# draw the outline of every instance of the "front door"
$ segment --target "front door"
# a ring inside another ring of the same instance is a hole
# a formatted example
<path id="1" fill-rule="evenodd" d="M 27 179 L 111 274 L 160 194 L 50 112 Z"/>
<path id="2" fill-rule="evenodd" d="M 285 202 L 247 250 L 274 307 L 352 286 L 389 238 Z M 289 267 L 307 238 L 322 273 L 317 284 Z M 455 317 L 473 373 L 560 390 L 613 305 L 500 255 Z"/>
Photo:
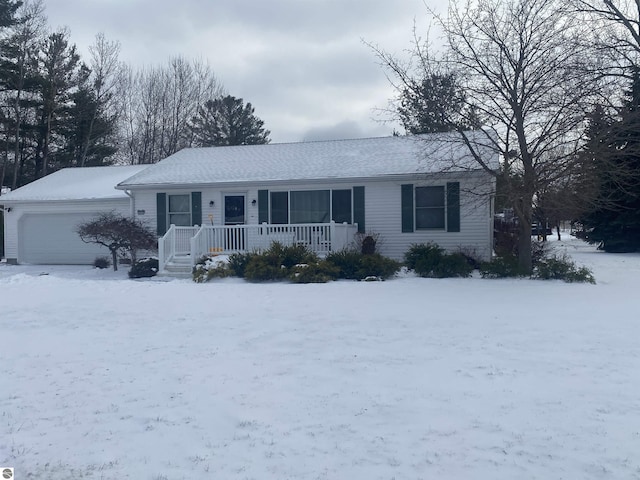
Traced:
<path id="1" fill-rule="evenodd" d="M 225 195 L 224 208 L 224 219 L 225 225 L 240 225 L 245 224 L 245 195 L 239 195 L 235 194 L 233 195 Z"/>
<path id="2" fill-rule="evenodd" d="M 224 222 L 225 226 L 229 226 L 226 233 L 225 238 L 226 243 L 225 248 L 226 251 L 244 251 L 246 243 L 245 234 L 245 230 L 239 225 L 244 225 L 246 220 L 246 199 L 244 194 L 228 194 L 224 196 Z"/>

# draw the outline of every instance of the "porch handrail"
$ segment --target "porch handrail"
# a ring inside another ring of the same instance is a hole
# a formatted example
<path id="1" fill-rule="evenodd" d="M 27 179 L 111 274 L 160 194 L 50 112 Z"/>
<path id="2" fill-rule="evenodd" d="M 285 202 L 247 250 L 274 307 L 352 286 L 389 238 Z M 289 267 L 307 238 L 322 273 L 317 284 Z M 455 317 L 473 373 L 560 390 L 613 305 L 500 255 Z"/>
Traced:
<path id="1" fill-rule="evenodd" d="M 166 263 L 175 255 L 175 225 L 171 224 L 169 228 L 166 232 L 158 241 L 159 267 L 159 271 L 164 271 Z"/>
<path id="2" fill-rule="evenodd" d="M 205 228 L 203 224 L 196 233 L 190 240 L 190 258 L 192 267 L 195 266 L 197 259 L 204 255 L 202 252 L 206 249 L 206 238 L 204 234 Z"/>

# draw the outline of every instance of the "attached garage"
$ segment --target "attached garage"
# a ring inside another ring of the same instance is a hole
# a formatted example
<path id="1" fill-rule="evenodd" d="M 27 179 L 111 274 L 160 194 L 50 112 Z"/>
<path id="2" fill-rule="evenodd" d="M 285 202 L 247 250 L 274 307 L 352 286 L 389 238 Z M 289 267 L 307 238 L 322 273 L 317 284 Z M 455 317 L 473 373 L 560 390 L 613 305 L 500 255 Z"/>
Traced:
<path id="1" fill-rule="evenodd" d="M 76 229 L 79 223 L 93 219 L 98 213 L 114 211 L 125 216 L 131 215 L 133 207 L 131 198 L 123 191 L 116 190 L 114 186 L 121 181 L 137 173 L 147 166 L 118 166 L 116 167 L 93 167 L 64 169 L 0 197 L 0 203 L 4 210 L 4 223 L 5 257 L 8 263 L 33 264 L 92 264 L 96 257 L 109 255 L 109 251 L 104 247 L 94 244 L 86 244 L 77 236 Z"/>
<path id="2" fill-rule="evenodd" d="M 92 219 L 94 215 L 90 213 L 32 213 L 22 215 L 18 223 L 19 237 L 18 251 L 20 263 L 35 264 L 92 264 L 95 258 L 99 256 L 111 256 L 107 248 L 98 245 L 84 243 L 79 237 L 75 231 L 78 224 Z M 128 205 L 124 204 L 125 210 L 124 214 L 128 214 Z"/>

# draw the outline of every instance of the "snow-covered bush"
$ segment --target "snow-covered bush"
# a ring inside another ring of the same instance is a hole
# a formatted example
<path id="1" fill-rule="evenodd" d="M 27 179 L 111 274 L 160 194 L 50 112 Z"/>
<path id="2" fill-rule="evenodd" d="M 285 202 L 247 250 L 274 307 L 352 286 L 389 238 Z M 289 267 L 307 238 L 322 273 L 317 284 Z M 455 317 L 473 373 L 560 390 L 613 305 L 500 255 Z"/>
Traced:
<path id="1" fill-rule="evenodd" d="M 159 267 L 159 263 L 157 258 L 153 257 L 150 257 L 139 260 L 132 264 L 130 271 L 128 273 L 129 278 L 143 278 L 152 277 L 156 275 L 158 271 Z"/>
<path id="2" fill-rule="evenodd" d="M 339 272 L 339 268 L 325 260 L 321 260 L 316 263 L 295 265 L 290 271 L 289 278 L 293 283 L 325 283 L 337 279 Z"/>
<path id="3" fill-rule="evenodd" d="M 259 254 L 253 255 L 249 260 L 246 265 L 243 278 L 254 281 L 260 281 L 279 280 L 290 277 L 291 270 L 295 265 L 306 264 L 316 264 L 319 260 L 316 254 L 303 245 L 298 245 L 284 246 L 278 242 L 272 242 L 270 248 Z"/>
<path id="4" fill-rule="evenodd" d="M 254 252 L 248 252 L 246 253 L 235 253 L 229 256 L 228 262 L 228 266 L 232 274 L 233 275 L 242 278 L 244 278 L 246 266 L 253 257 L 258 254 Z"/>
<path id="5" fill-rule="evenodd" d="M 194 282 L 199 283 L 203 283 L 215 278 L 224 278 L 232 275 L 233 273 L 229 267 L 229 257 L 223 256 L 210 257 L 206 256 L 198 260 L 192 271 L 192 277 Z"/>

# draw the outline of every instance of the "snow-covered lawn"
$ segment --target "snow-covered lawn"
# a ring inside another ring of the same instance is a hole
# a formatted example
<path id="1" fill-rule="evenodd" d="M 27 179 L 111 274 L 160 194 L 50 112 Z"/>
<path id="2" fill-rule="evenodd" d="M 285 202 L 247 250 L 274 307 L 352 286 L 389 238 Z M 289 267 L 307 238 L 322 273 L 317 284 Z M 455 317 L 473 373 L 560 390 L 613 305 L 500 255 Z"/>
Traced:
<path id="1" fill-rule="evenodd" d="M 233 278 L 201 285 L 185 280 L 128 281 L 125 272 L 96 271 L 88 267 L 0 266 L 0 466 L 16 467 L 16 479 L 295 479 L 640 479 L 640 254 L 608 255 L 576 240 L 555 244 L 594 271 L 598 285 L 523 280 L 423 279 L 406 276 L 385 282 L 335 282 L 321 285 L 251 284 Z"/>

